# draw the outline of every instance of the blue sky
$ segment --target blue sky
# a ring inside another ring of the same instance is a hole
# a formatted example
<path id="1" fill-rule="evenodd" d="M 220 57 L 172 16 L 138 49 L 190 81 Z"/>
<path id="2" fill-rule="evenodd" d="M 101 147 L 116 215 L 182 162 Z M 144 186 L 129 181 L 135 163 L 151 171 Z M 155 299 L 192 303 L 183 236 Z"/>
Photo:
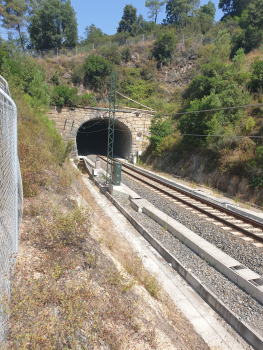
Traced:
<path id="1" fill-rule="evenodd" d="M 111 35 L 116 33 L 116 29 L 121 18 L 123 13 L 123 9 L 126 4 L 131 4 L 137 8 L 137 14 L 142 14 L 146 20 L 148 16 L 147 12 L 148 10 L 145 6 L 145 0 L 114 0 L 112 3 L 108 0 L 95 0 L 91 1 L 75 0 L 71 0 L 71 3 L 76 12 L 77 22 L 78 22 L 79 36 L 83 36 L 84 31 L 86 26 L 93 24 L 97 27 L 101 29 L 105 34 Z M 222 11 L 218 9 L 219 0 L 212 0 L 215 4 L 217 12 L 216 13 L 216 22 L 222 17 Z M 166 16 L 164 7 L 162 14 L 161 12 L 157 20 L 159 24 Z M 201 5 L 208 3 L 208 0 L 200 0 Z"/>
<path id="2" fill-rule="evenodd" d="M 85 27 L 92 24 L 101 29 L 105 34 L 111 35 L 116 33 L 116 29 L 121 18 L 123 14 L 123 10 L 126 4 L 131 4 L 137 8 L 137 14 L 142 14 L 145 19 L 148 19 L 147 9 L 145 6 L 145 0 L 114 0 L 112 3 L 108 0 L 95 0 L 91 1 L 75 0 L 71 0 L 71 3 L 76 13 L 77 20 L 78 24 L 78 31 L 79 37 L 84 36 Z M 216 9 L 216 16 L 215 20 L 218 21 L 222 16 L 222 11 L 218 9 L 218 4 L 219 0 L 211 0 L 215 3 Z M 162 12 L 157 20 L 158 23 L 162 23 L 162 20 L 166 17 L 165 6 Z M 7 38 L 6 32 L 4 28 L 1 28 L 1 33 L 4 38 Z M 201 5 L 208 3 L 208 0 L 200 0 Z"/>

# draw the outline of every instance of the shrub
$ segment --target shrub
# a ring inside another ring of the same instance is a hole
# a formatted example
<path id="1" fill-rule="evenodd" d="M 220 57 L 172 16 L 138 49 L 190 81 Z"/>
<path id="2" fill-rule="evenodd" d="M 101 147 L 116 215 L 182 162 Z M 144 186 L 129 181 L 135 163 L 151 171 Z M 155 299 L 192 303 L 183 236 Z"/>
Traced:
<path id="1" fill-rule="evenodd" d="M 114 45 L 114 44 L 109 48 L 105 47 L 107 46 L 102 46 L 99 51 L 100 54 L 107 59 L 110 63 L 119 65 L 121 62 L 121 55 L 118 51 L 117 45 Z"/>
<path id="2" fill-rule="evenodd" d="M 72 77 L 72 82 L 75 84 L 79 84 L 84 83 L 85 75 L 85 68 L 84 64 L 79 64 L 81 65 L 76 65 L 74 69 L 73 68 Z"/>
<path id="3" fill-rule="evenodd" d="M 50 99 L 50 89 L 43 79 L 43 75 L 39 72 L 37 72 L 33 78 L 33 80 L 29 83 L 28 90 L 29 95 L 32 97 L 32 105 L 37 108 L 42 107 L 46 107 L 49 105 Z"/>
<path id="4" fill-rule="evenodd" d="M 156 73 L 156 62 L 154 60 L 150 60 L 146 62 L 148 63 L 143 64 L 142 69 L 141 67 L 140 73 L 143 79 L 146 80 L 154 80 Z"/>
<path id="5" fill-rule="evenodd" d="M 94 93 L 84 93 L 81 97 L 81 104 L 84 105 L 90 105 L 94 107 L 96 106 L 96 102 L 95 98 Z"/>
<path id="6" fill-rule="evenodd" d="M 126 47 L 122 49 L 121 52 L 121 57 L 122 61 L 126 63 L 131 60 L 131 52 L 130 47 Z"/>
<path id="7" fill-rule="evenodd" d="M 94 56 L 96 55 L 91 55 L 86 58 L 84 65 L 85 67 L 85 71 L 87 79 L 91 82 L 92 86 L 97 88 L 101 86 L 105 80 L 106 77 L 110 75 L 111 69 L 111 65 L 104 57 Z"/>
<path id="8" fill-rule="evenodd" d="M 75 88 L 70 89 L 68 86 L 62 85 L 60 86 L 55 86 L 54 90 L 52 92 L 51 99 L 51 103 L 60 107 L 63 108 L 65 105 L 73 107 L 77 105 L 79 101 L 79 97 L 77 94 L 78 90 L 79 89 Z"/>
<path id="9" fill-rule="evenodd" d="M 159 34 L 155 42 L 154 41 L 153 55 L 159 63 L 159 68 L 160 66 L 169 64 L 171 61 L 172 53 L 174 52 L 175 48 L 176 41 L 173 33 L 166 32 L 165 34 Z"/>
<path id="10" fill-rule="evenodd" d="M 59 72 L 56 70 L 53 74 L 51 78 L 51 80 L 54 86 L 55 85 L 59 85 L 60 81 L 59 76 Z"/>
<path id="11" fill-rule="evenodd" d="M 263 86 L 263 61 L 255 61 L 252 66 L 253 69 L 250 83 L 250 87 L 253 92 L 262 92 Z"/>

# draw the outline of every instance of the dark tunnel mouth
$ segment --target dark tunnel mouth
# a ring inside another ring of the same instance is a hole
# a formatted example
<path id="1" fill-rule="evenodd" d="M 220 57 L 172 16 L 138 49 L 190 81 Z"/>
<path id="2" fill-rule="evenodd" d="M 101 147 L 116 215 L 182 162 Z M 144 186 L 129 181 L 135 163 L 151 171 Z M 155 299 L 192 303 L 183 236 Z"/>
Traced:
<path id="1" fill-rule="evenodd" d="M 94 118 L 83 123 L 80 127 L 77 132 L 76 141 L 78 153 L 79 156 L 85 156 L 91 154 L 103 155 L 106 156 L 107 154 L 108 138 L 108 128 L 109 118 Z M 116 118 L 114 128 L 114 151 L 113 149 L 114 156 L 116 156 L 127 159 L 130 155 L 132 143 L 132 137 L 131 132 L 128 127 L 117 119 Z"/>

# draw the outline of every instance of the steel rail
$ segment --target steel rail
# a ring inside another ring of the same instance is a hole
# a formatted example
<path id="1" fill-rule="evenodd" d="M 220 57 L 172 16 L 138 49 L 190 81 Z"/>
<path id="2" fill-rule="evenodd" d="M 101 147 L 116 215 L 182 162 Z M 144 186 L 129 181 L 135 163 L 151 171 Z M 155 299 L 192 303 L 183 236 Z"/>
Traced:
<path id="1" fill-rule="evenodd" d="M 243 216 L 228 209 L 215 204 L 210 202 L 209 201 L 189 193 L 188 192 L 178 188 L 163 181 L 155 178 L 148 174 L 143 173 L 137 169 L 132 168 L 128 165 L 122 162 L 118 159 L 114 159 L 121 163 L 124 167 L 129 169 L 129 171 L 122 169 L 122 171 L 130 176 L 135 178 L 140 181 L 167 195 L 200 212 L 224 224 L 224 225 L 232 227 L 233 229 L 242 233 L 260 242 L 263 242 L 263 237 L 261 237 L 223 218 L 218 217 L 217 215 L 209 212 L 205 209 L 201 208 L 197 205 L 189 202 L 185 199 L 179 197 L 175 194 L 171 193 L 165 189 L 160 187 L 159 186 L 144 179 L 142 177 L 148 178 L 148 179 L 172 190 L 180 193 L 184 195 L 202 203 L 212 208 L 242 221 L 262 230 L 263 230 L 263 225 L 253 220 Z M 140 174 L 140 178 L 134 174 L 130 173 L 132 172 Z M 105 161 L 102 156 L 100 158 Z"/>

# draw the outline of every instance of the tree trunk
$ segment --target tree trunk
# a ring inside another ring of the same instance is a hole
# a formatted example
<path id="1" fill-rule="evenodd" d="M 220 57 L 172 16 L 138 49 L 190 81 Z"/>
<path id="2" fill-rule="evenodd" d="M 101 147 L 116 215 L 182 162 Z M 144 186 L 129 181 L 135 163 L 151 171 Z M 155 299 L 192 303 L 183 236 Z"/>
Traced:
<path id="1" fill-rule="evenodd" d="M 25 51 L 23 40 L 21 34 L 20 27 L 19 23 L 17 27 L 18 29 L 19 35 L 21 44 L 23 51 L 24 53 Z"/>

